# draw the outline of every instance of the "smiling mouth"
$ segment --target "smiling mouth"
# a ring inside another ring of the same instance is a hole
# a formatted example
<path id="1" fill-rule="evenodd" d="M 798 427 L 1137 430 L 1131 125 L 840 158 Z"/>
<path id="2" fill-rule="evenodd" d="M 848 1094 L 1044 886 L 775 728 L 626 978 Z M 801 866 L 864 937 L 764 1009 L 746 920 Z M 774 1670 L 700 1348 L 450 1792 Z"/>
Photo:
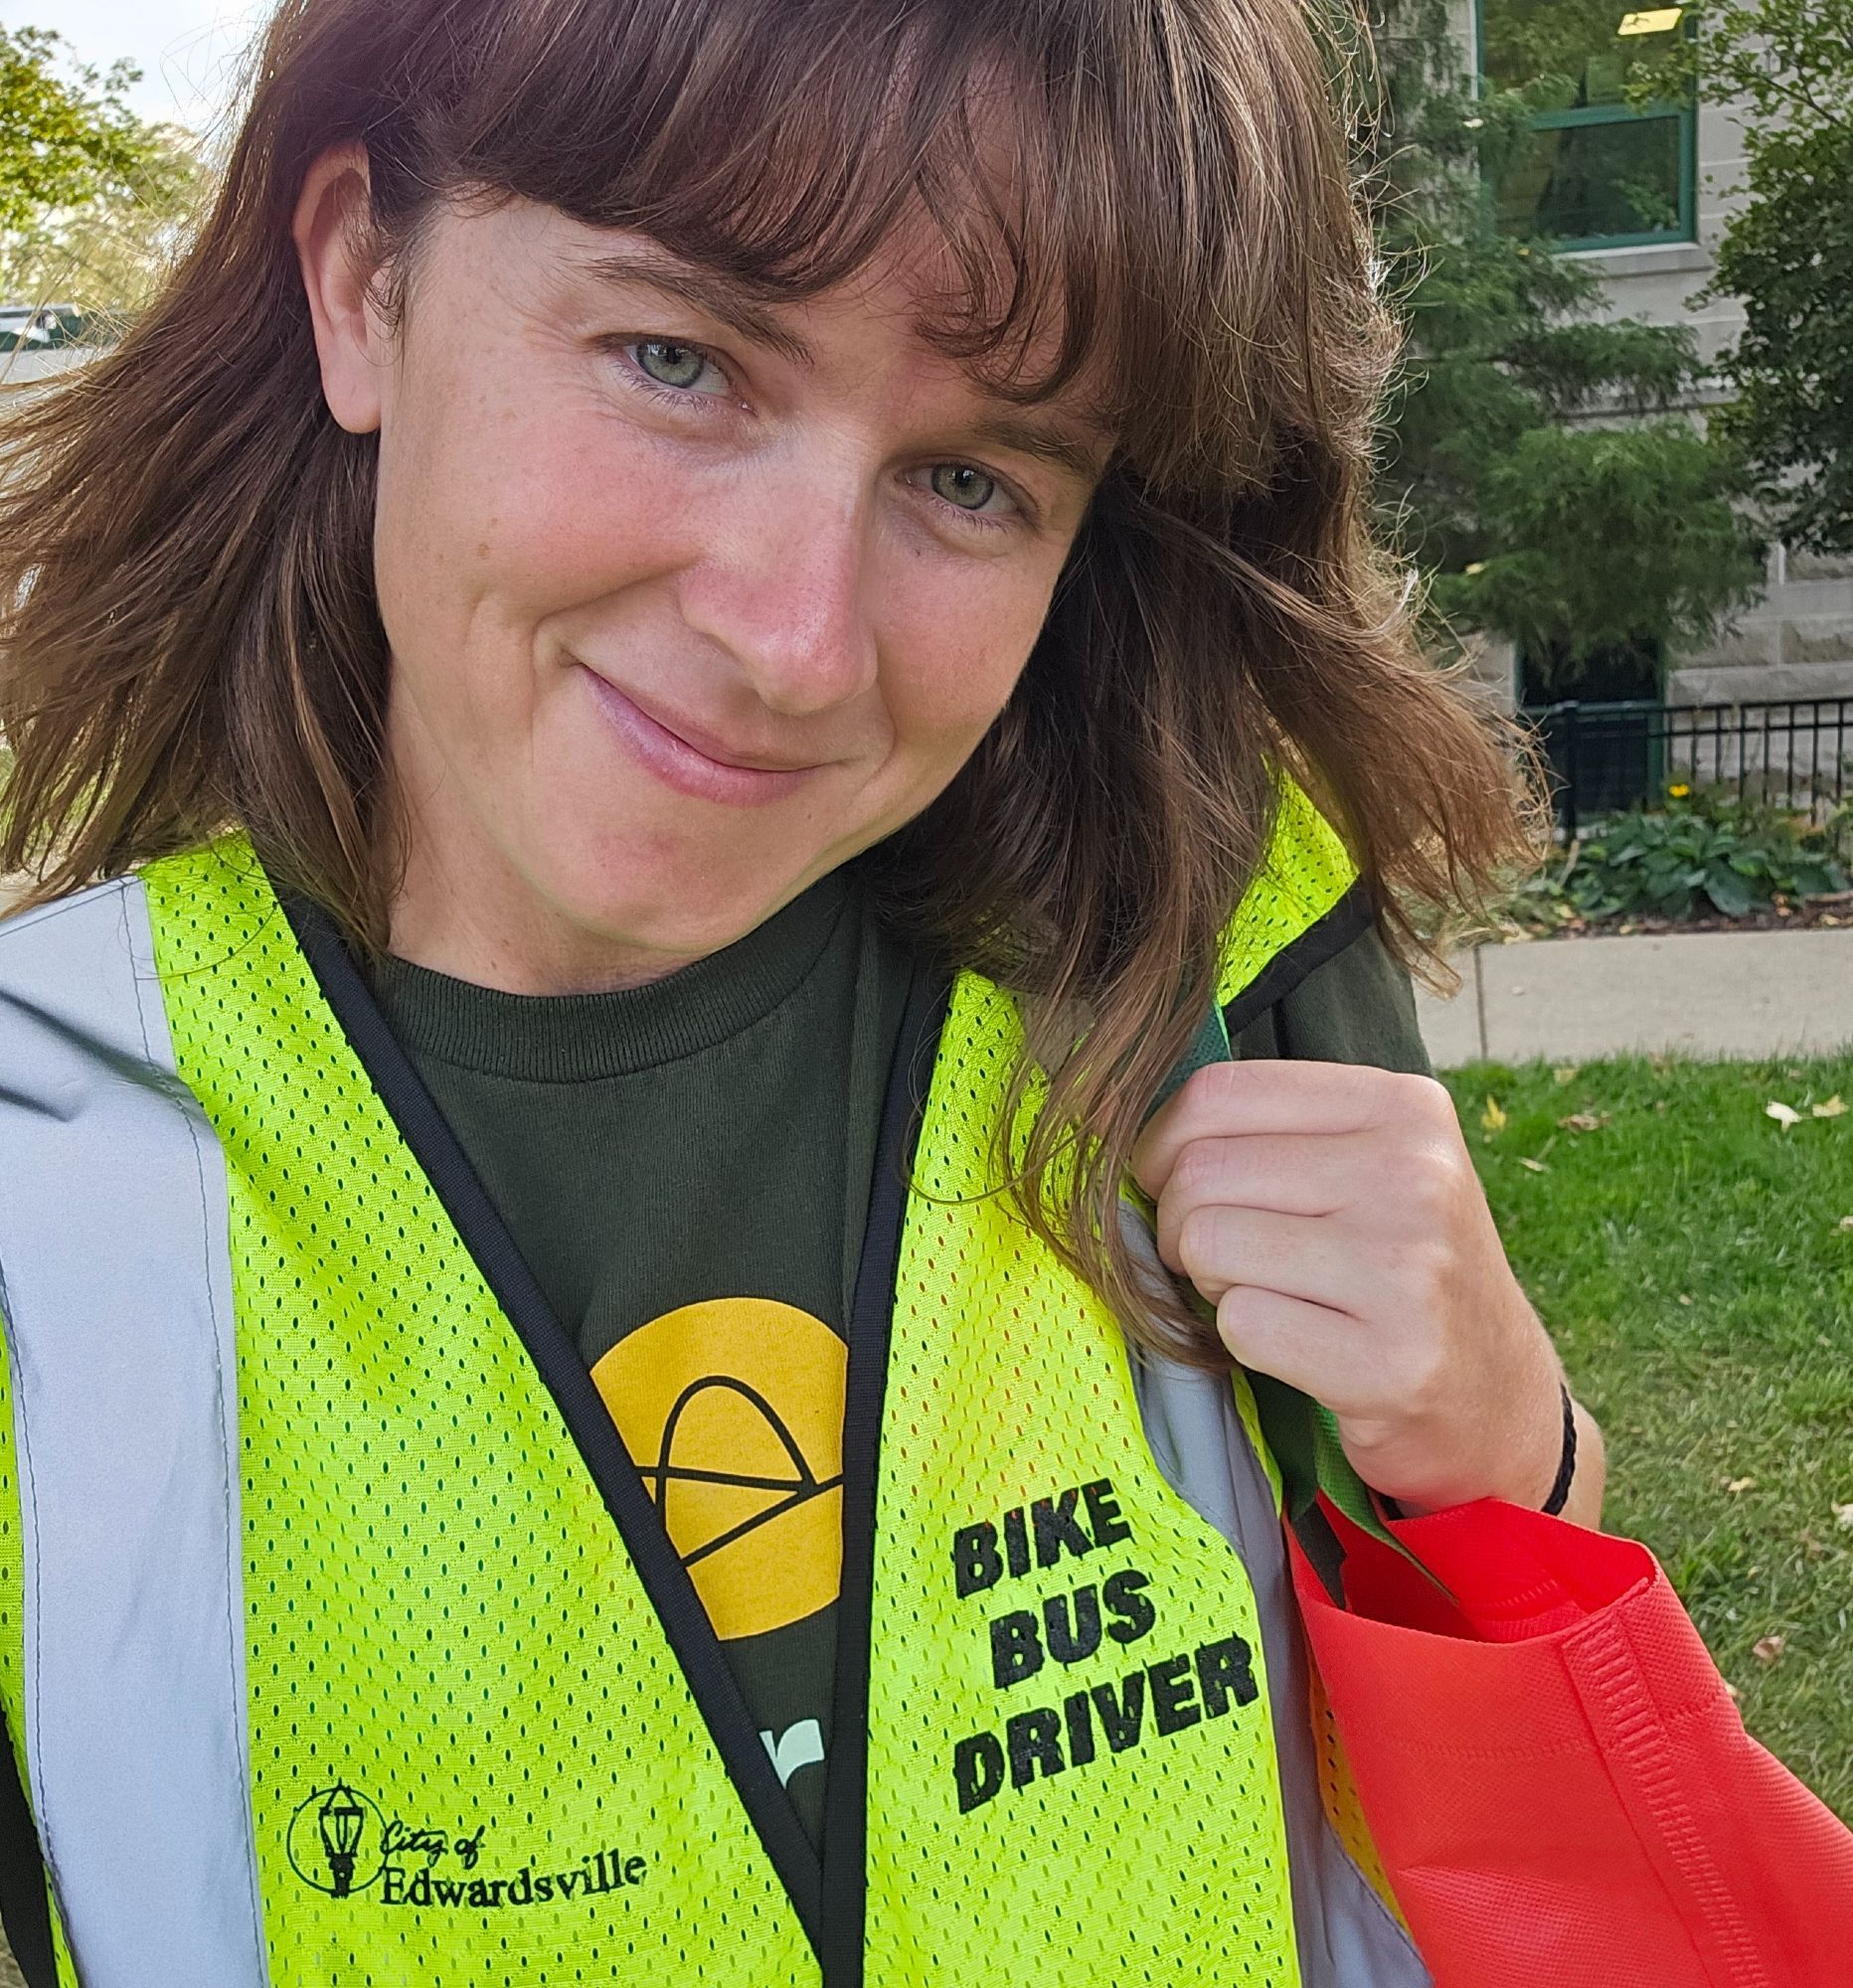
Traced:
<path id="1" fill-rule="evenodd" d="M 681 720 L 669 721 L 657 715 L 582 662 L 597 705 L 634 759 L 672 789 L 697 798 L 737 805 L 755 805 L 781 798 L 803 785 L 821 767 L 818 761 L 800 764 L 757 761 L 750 755 L 724 756 L 734 749 Z"/>

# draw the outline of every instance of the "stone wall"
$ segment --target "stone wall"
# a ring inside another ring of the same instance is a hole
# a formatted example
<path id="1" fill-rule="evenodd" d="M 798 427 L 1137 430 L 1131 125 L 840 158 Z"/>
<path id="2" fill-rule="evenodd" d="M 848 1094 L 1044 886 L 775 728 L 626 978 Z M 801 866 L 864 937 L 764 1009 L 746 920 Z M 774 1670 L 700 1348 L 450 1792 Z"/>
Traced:
<path id="1" fill-rule="evenodd" d="M 1716 703 L 1853 697 L 1853 556 L 1830 559 L 1784 553 L 1779 547 L 1770 558 L 1770 583 L 1764 597 L 1742 612 L 1735 625 L 1704 648 L 1675 657 L 1666 686 L 1668 703 Z"/>
<path id="2" fill-rule="evenodd" d="M 1733 703 L 1853 696 L 1853 558 L 1826 560 L 1775 549 L 1770 550 L 1767 591 L 1711 641 L 1668 658 L 1667 703 Z M 1693 328 L 1702 358 L 1710 362 L 1735 340 L 1744 322 L 1742 306 L 1735 299 L 1703 297 L 1717 244 L 1731 215 L 1743 201 L 1742 127 L 1731 105 L 1703 103 L 1698 114 L 1697 241 L 1579 252 L 1574 257 L 1601 275 L 1606 314 L 1664 324 L 1683 323 Z M 1471 0 L 1456 0 L 1456 33 L 1462 49 L 1471 49 Z M 1723 397 L 1715 386 L 1694 398 L 1694 419 Z"/>

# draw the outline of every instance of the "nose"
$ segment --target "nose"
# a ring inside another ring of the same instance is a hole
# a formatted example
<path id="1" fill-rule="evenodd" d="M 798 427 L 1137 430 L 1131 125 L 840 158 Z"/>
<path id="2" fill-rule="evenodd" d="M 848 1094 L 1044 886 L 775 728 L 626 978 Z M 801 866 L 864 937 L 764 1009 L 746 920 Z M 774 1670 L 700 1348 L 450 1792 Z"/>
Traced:
<path id="1" fill-rule="evenodd" d="M 702 554 L 681 576 L 680 606 L 686 624 L 730 653 L 766 707 L 792 718 L 810 717 L 841 706 L 872 687 L 877 674 L 877 646 L 867 598 L 870 510 L 857 466 L 839 458 L 827 464 L 812 452 L 799 472 L 789 453 L 777 451 L 774 458 L 743 467 L 715 509 Z"/>

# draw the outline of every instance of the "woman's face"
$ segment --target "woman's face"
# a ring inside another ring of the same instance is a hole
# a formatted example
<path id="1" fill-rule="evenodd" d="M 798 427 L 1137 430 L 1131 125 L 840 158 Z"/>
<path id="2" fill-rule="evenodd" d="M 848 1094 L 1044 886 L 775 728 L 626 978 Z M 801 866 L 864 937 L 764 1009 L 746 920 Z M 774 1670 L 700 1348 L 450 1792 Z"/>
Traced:
<path id="1" fill-rule="evenodd" d="M 1005 704 L 1035 640 L 1107 444 L 1058 404 L 1023 411 L 995 401 L 915 333 L 922 275 L 897 257 L 808 306 L 768 309 L 637 237 L 592 228 L 531 203 L 437 218 L 418 248 L 403 322 L 391 339 L 339 271 L 338 229 L 317 234 L 310 183 L 297 224 L 331 408 L 347 427 L 379 430 L 376 583 L 392 656 L 388 771 L 410 837 L 394 948 L 463 976 L 524 991 L 640 981 L 732 942 L 811 883 L 919 813 L 945 787 Z"/>

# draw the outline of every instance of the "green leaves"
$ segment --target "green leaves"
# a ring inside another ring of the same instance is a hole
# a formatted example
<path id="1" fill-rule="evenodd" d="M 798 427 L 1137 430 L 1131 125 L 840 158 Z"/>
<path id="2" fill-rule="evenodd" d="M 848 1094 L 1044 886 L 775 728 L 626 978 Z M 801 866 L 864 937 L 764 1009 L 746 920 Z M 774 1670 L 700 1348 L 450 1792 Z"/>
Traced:
<path id="1" fill-rule="evenodd" d="M 51 31 L 28 28 L 0 31 L 0 232 L 10 232 L 28 225 L 48 208 L 77 206 L 132 172 L 138 156 L 137 135 L 141 128 L 123 99 L 137 73 L 120 65 L 103 78 L 93 70 L 73 67 L 68 78 L 58 74 L 65 44 Z"/>
<path id="2" fill-rule="evenodd" d="M 1848 889 L 1848 879 L 1823 832 L 1764 804 L 1703 790 L 1651 812 L 1637 810 L 1613 818 L 1600 835 L 1581 844 L 1563 870 L 1548 881 L 1551 894 L 1575 915 L 1593 921 L 1636 915 L 1678 918 L 1715 913 L 1737 919 L 1773 907 L 1778 899 L 1802 900 Z"/>
<path id="3" fill-rule="evenodd" d="M 1748 914 L 1758 903 L 1758 895 L 1748 874 L 1732 863 L 1721 863 L 1715 859 L 1706 866 L 1701 887 L 1715 909 L 1726 916 L 1740 917 Z"/>
<path id="4" fill-rule="evenodd" d="M 1719 412 L 1719 430 L 1741 446 L 1754 470 L 1753 487 L 1769 530 L 1796 548 L 1827 552 L 1853 550 L 1853 0 L 1755 0 L 1755 4 L 1716 4 L 1708 9 L 1700 59 L 1706 86 L 1718 99 L 1741 98 L 1752 112 L 1739 118 L 1745 157 L 1741 193 L 1727 222 L 1709 294 L 1741 296 L 1749 316 L 1745 331 L 1720 364 L 1736 399 Z"/>
<path id="5" fill-rule="evenodd" d="M 1384 288 L 1408 326 L 1407 357 L 1383 410 L 1377 490 L 1380 527 L 1422 573 L 1437 647 L 1465 629 L 1484 630 L 1517 641 L 1535 664 L 1553 657 L 1566 683 L 1599 651 L 1654 651 L 1709 635 L 1720 615 L 1758 591 L 1764 579 L 1760 535 L 1735 505 L 1743 484 L 1738 451 L 1676 414 L 1704 374 L 1688 329 L 1606 319 L 1592 266 L 1498 230 L 1488 185 L 1529 141 L 1529 123 L 1552 78 L 1580 73 L 1590 48 L 1615 42 L 1610 0 L 1552 0 L 1485 11 L 1484 86 L 1472 89 L 1469 53 L 1449 37 L 1447 9 L 1429 0 L 1372 0 L 1369 10 L 1386 100 L 1363 134 Z M 1600 414 L 1601 420 L 1566 426 L 1574 414 Z"/>
<path id="6" fill-rule="evenodd" d="M 1729 468 L 1718 450 L 1681 418 L 1670 418 L 1618 427 L 1539 425 L 1519 436 L 1477 479 L 1481 528 L 1499 548 L 1479 561 L 1480 572 L 1445 576 L 1436 584 L 1436 606 L 1476 625 L 1493 628 L 1521 643 L 1534 659 L 1563 656 L 1569 681 L 1586 658 L 1599 650 L 1703 637 L 1723 607 L 1753 598 L 1765 579 L 1761 545 L 1731 507 Z"/>
<path id="7" fill-rule="evenodd" d="M 112 314 L 135 307 L 163 272 L 192 212 L 202 174 L 189 133 L 143 124 L 127 106 L 126 91 L 138 73 L 123 63 L 104 73 L 66 60 L 68 47 L 52 32 L 28 28 L 0 32 L 0 291 L 26 301 L 76 298 L 91 317 L 84 336 L 95 339 Z"/>

